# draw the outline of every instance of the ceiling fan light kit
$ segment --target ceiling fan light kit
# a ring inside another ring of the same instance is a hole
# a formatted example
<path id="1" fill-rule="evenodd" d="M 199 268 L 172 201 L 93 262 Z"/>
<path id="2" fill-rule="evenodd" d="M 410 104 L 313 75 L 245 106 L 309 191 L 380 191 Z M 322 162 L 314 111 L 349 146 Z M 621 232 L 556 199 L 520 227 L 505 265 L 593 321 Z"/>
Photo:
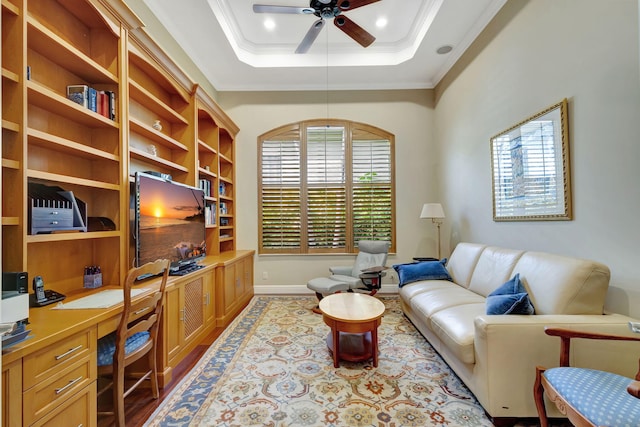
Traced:
<path id="1" fill-rule="evenodd" d="M 341 13 L 374 3 L 382 0 L 311 0 L 309 7 L 299 7 L 253 4 L 253 11 L 257 13 L 298 14 L 313 14 L 321 18 L 314 22 L 301 42 L 294 53 L 306 53 L 313 43 L 324 26 L 325 20 L 333 17 L 335 27 L 339 29 L 362 46 L 367 47 L 375 41 L 375 37 L 368 32 L 353 21 Z"/>

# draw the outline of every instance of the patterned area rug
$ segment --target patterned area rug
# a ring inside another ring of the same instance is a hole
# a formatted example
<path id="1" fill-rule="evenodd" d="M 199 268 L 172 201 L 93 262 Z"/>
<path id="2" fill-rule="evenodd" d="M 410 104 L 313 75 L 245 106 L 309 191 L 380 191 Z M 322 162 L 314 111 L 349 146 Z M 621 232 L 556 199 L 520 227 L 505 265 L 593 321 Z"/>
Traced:
<path id="1" fill-rule="evenodd" d="M 370 362 L 340 362 L 340 368 L 335 368 L 325 342 L 329 329 L 322 320 L 322 316 L 310 312 L 316 301 L 312 297 L 270 296 L 256 296 L 204 355 L 196 367 L 183 380 L 149 419 L 145 426 L 320 426 L 324 427 L 345 426 L 397 427 L 404 426 L 493 426 L 475 398 L 407 319 L 403 316 L 397 297 L 378 297 L 387 307 L 379 330 L 379 365 L 375 369 Z"/>

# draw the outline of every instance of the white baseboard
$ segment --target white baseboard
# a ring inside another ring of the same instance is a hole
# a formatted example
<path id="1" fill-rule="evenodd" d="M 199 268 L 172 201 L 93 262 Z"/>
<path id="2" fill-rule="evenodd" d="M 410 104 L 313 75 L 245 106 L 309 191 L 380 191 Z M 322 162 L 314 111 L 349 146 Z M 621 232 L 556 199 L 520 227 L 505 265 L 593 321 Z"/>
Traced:
<path id="1" fill-rule="evenodd" d="M 293 294 L 299 295 L 300 294 L 308 294 L 312 295 L 315 293 L 304 285 L 254 285 L 254 294 L 278 294 L 282 295 Z M 391 294 L 398 294 L 398 288 L 397 284 L 383 284 L 378 293 Z"/>

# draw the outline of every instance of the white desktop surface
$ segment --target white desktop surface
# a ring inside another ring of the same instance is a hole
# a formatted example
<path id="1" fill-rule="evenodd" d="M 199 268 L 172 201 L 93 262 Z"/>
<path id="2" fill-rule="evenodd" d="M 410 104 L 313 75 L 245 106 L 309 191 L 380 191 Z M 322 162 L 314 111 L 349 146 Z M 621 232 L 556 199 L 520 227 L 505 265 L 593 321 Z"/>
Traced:
<path id="1" fill-rule="evenodd" d="M 124 301 L 124 294 L 122 289 L 109 289 L 68 302 L 60 302 L 54 307 L 51 309 L 93 309 L 108 308 Z M 131 289 L 131 296 L 134 297 L 148 291 L 150 289 L 142 288 L 137 289 Z"/>

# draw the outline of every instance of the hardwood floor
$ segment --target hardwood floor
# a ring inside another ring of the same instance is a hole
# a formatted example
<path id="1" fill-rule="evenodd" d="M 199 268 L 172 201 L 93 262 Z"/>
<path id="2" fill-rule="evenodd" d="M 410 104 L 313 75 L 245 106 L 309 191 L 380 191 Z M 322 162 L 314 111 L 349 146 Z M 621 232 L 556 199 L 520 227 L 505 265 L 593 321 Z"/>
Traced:
<path id="1" fill-rule="evenodd" d="M 125 400 L 125 408 L 126 406 L 125 418 L 127 427 L 141 427 L 160 404 L 180 381 L 194 367 L 210 346 L 224 330 L 224 328 L 216 328 L 213 332 L 202 341 L 172 372 L 172 381 L 160 391 L 159 399 L 152 399 L 149 391 L 142 386 L 132 392 Z M 106 410 L 111 407 L 110 400 L 110 392 L 106 392 L 99 400 L 98 405 L 98 410 Z M 110 426 L 114 424 L 113 416 L 107 415 L 98 415 L 98 427 L 103 427 Z"/>

